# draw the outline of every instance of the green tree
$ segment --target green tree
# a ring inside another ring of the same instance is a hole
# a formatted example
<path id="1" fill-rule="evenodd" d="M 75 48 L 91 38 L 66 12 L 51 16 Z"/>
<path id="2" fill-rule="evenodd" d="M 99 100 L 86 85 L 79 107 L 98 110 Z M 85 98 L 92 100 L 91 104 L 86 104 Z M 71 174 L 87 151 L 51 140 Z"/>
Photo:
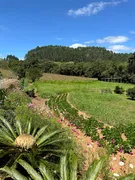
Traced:
<path id="1" fill-rule="evenodd" d="M 135 74 L 135 53 L 133 53 L 133 54 L 128 60 L 128 71 L 131 75 L 132 73 Z"/>
<path id="2" fill-rule="evenodd" d="M 37 81 L 42 75 L 42 71 L 38 68 L 34 67 L 34 68 L 27 69 L 26 72 L 26 77 L 32 81 L 33 83 L 36 79 Z"/>

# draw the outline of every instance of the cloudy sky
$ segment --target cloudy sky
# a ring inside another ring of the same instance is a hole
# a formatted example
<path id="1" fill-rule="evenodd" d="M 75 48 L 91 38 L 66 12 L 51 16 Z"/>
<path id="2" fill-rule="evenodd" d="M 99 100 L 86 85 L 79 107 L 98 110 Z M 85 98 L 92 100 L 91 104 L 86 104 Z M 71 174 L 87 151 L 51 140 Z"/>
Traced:
<path id="1" fill-rule="evenodd" d="M 60 45 L 69 46 L 73 48 L 90 46 L 98 46 L 105 47 L 110 50 L 117 52 L 127 52 L 127 53 L 135 51 L 135 26 L 134 22 L 135 16 L 135 0 L 105 0 L 100 1 L 96 0 L 12 0 L 1 0 L 0 3 L 0 57 L 4 57 L 8 54 L 12 54 L 17 56 L 22 59 L 27 52 L 27 51 L 37 46 L 52 45 Z"/>

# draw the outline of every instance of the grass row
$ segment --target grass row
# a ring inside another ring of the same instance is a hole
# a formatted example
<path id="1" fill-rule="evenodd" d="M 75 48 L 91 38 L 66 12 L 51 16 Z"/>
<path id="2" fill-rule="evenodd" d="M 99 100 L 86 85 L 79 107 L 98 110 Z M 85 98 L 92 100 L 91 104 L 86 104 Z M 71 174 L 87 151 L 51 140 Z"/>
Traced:
<path id="1" fill-rule="evenodd" d="M 85 134 L 89 136 L 94 140 L 98 141 L 100 146 L 106 147 L 109 153 L 115 153 L 118 151 L 122 151 L 126 152 L 131 153 L 133 148 L 135 148 L 135 133 L 134 128 L 135 130 L 135 124 L 131 124 L 131 123 L 124 125 L 118 125 L 111 127 L 109 125 L 105 125 L 105 124 L 92 117 L 87 119 L 88 120 L 84 119 L 81 115 L 81 118 L 78 114 L 78 111 L 70 105 L 67 101 L 67 94 L 62 94 L 58 96 L 50 98 L 49 102 L 48 100 L 48 105 L 51 109 L 55 111 L 57 115 L 58 115 L 62 114 L 64 118 L 68 119 L 70 123 L 70 125 L 74 124 L 78 128 L 82 130 Z M 122 137 L 122 133 L 124 133 L 126 137 L 126 139 L 123 139 Z M 100 134 L 99 132 L 100 129 Z"/>

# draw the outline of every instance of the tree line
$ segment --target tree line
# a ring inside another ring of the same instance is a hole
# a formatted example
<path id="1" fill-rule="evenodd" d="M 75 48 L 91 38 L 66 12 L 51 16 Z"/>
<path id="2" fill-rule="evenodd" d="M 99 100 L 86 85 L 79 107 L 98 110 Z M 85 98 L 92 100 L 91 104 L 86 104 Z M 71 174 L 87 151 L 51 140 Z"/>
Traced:
<path id="1" fill-rule="evenodd" d="M 121 61 L 125 61 L 129 58 L 130 54 L 124 53 L 126 54 L 119 53 L 115 53 L 112 51 L 106 50 L 105 48 L 101 47 L 96 47 L 92 46 L 86 47 L 80 47 L 76 48 L 76 49 L 64 46 L 47 46 L 39 47 L 39 46 L 29 51 L 28 52 L 25 56 L 25 59 L 35 59 L 47 61 L 47 60 L 51 61 L 66 62 L 70 62 L 68 61 L 75 62 L 86 62 L 99 60 L 104 60 Z"/>
<path id="2" fill-rule="evenodd" d="M 135 53 L 133 54 L 118 54 L 110 52 L 110 54 L 112 53 L 116 59 L 107 59 L 107 56 L 105 56 L 101 59 L 97 59 L 88 61 L 81 61 L 77 60 L 78 54 L 76 57 L 74 53 L 75 59 L 73 62 L 70 58 L 66 61 L 65 62 L 66 57 L 61 54 L 58 59 L 60 59 L 58 62 L 56 57 L 55 61 L 47 56 L 44 56 L 44 58 L 39 58 L 39 54 L 36 53 L 31 56 L 31 51 L 33 52 L 35 50 L 32 50 L 27 53 L 25 57 L 25 60 L 19 60 L 16 56 L 10 55 L 9 55 L 4 59 L 0 61 L 0 67 L 3 68 L 8 68 L 14 71 L 18 76 L 18 78 L 22 78 L 26 77 L 34 81 L 43 75 L 41 74 L 44 73 L 53 73 L 65 75 L 80 76 L 88 77 L 93 78 L 97 78 L 100 80 L 103 78 L 121 78 L 122 82 L 126 82 L 135 83 Z M 62 47 L 58 48 L 60 46 L 49 46 L 49 50 L 51 48 L 50 47 L 58 50 L 58 54 L 54 50 L 54 55 L 56 53 L 58 58 L 58 56 Z M 99 57 L 98 50 L 104 49 L 105 48 L 91 47 L 95 50 L 95 54 L 93 53 L 94 55 Z M 64 47 L 62 48 L 65 49 L 65 54 L 67 53 L 69 57 L 68 51 L 69 52 L 68 50 L 74 51 L 76 49 Z M 77 52 L 90 50 L 90 48 L 77 48 Z M 39 48 L 39 47 L 35 49 L 44 49 L 44 47 Z M 107 54 L 108 52 L 106 49 L 104 54 Z M 64 60 L 62 61 L 62 56 Z M 97 52 L 96 51 L 97 48 Z"/>

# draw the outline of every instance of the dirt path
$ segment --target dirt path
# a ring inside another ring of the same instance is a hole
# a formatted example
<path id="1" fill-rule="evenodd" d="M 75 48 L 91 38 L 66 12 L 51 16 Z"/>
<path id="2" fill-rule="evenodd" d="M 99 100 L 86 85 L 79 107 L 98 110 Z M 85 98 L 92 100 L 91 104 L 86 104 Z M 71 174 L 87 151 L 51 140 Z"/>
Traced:
<path id="1" fill-rule="evenodd" d="M 67 127 L 66 128 L 68 127 L 71 131 L 76 140 L 77 143 L 80 151 L 82 152 L 86 159 L 84 163 L 84 169 L 86 170 L 91 162 L 101 156 L 106 155 L 106 152 L 104 148 L 100 147 L 100 144 L 97 142 L 93 142 L 90 137 L 85 135 L 80 129 L 78 129 L 67 120 L 64 117 L 60 119 L 58 118 L 57 122 L 61 124 L 63 128 Z M 116 155 L 112 155 L 110 158 L 110 173 L 114 174 L 123 175 L 135 172 L 135 150 L 133 150 L 131 154 L 127 154 L 122 152 L 118 152 Z M 45 99 L 43 99 L 37 96 L 37 97 L 32 99 L 32 102 L 35 106 L 40 114 L 46 117 L 53 117 L 55 116 L 53 112 L 45 105 Z"/>
<path id="2" fill-rule="evenodd" d="M 7 89 L 11 84 L 16 85 L 14 86 L 18 87 L 19 81 L 16 79 L 1 79 L 0 82 L 0 88 L 2 88 L 3 90 L 3 88 Z"/>

